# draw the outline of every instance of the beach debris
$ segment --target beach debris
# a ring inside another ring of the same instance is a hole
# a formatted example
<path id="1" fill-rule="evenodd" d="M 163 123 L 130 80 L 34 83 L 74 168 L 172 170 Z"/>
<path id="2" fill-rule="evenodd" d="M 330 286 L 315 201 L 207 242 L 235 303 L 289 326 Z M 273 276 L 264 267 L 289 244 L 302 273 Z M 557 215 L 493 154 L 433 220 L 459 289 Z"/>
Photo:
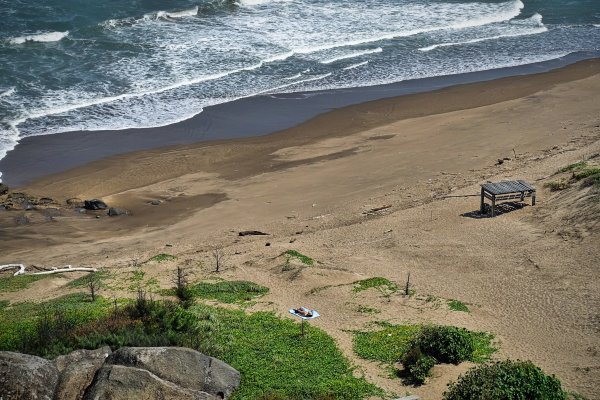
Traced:
<path id="1" fill-rule="evenodd" d="M 256 230 L 250 230 L 246 231 L 241 231 L 239 232 L 239 236 L 244 236 L 261 235 L 268 235 L 270 234 L 266 233 Z"/>
<path id="2" fill-rule="evenodd" d="M 384 205 L 384 206 L 372 208 L 362 213 L 365 215 L 375 215 L 380 212 L 388 209 L 392 207 L 392 205 Z"/>
<path id="3" fill-rule="evenodd" d="M 58 273 L 82 271 L 83 272 L 97 272 L 97 268 L 83 267 L 72 267 L 72 265 L 66 265 L 61 268 L 55 268 L 45 269 L 44 271 L 31 273 L 28 275 L 45 275 Z M 19 269 L 13 274 L 14 276 L 26 274 L 26 268 L 24 264 L 6 264 L 4 265 L 0 265 L 0 271 L 4 270 L 13 269 Z M 40 268 L 39 266 L 35 268 Z"/>
<path id="4" fill-rule="evenodd" d="M 114 207 L 110 207 L 107 214 L 110 216 L 114 216 L 127 215 L 128 213 L 129 212 L 125 210 L 120 208 Z"/>
<path id="5" fill-rule="evenodd" d="M 107 204 L 101 200 L 97 199 L 94 199 L 90 200 L 85 200 L 84 203 L 84 208 L 87 210 L 103 210 L 108 208 Z"/>

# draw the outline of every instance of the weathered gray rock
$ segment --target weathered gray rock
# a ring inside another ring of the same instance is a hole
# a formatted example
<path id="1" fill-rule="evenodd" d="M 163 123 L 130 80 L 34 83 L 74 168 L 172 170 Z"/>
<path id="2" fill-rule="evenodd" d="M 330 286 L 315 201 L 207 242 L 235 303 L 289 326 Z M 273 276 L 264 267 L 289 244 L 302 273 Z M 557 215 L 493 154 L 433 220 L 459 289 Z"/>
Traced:
<path id="1" fill-rule="evenodd" d="M 84 398 L 86 400 L 101 400 L 105 399 L 118 400 L 143 399 L 151 400 L 155 399 L 166 400 L 216 400 L 216 397 L 202 391 L 187 388 L 183 388 L 171 382 L 166 381 L 153 373 L 141 368 L 129 367 L 118 365 L 106 365 L 99 370 L 93 384 L 88 389 Z"/>
<path id="2" fill-rule="evenodd" d="M 53 400 L 55 389 L 57 385 L 59 372 L 56 367 L 49 361 L 39 357 L 25 354 L 10 352 L 0 352 L 0 398 L 4 400 Z"/>
<path id="3" fill-rule="evenodd" d="M 222 361 L 190 349 L 177 347 L 136 348 L 132 347 L 123 347 L 114 352 L 107 360 L 107 364 L 128 366 L 142 368 L 151 372 L 161 378 L 167 380 L 185 388 L 206 392 L 219 398 L 228 398 L 231 394 L 240 384 L 240 373 L 230 366 Z"/>
<path id="4" fill-rule="evenodd" d="M 160 205 L 162 203 L 161 200 L 155 199 L 149 202 L 151 203 L 149 204 L 154 205 Z"/>
<path id="5" fill-rule="evenodd" d="M 114 207 L 110 207 L 108 213 L 109 216 L 116 216 L 125 215 L 129 213 L 125 210 L 120 208 Z"/>
<path id="6" fill-rule="evenodd" d="M 108 208 L 107 204 L 102 201 L 102 200 L 97 199 L 93 199 L 91 200 L 85 200 L 84 203 L 84 208 L 88 210 L 104 210 Z"/>
<path id="7" fill-rule="evenodd" d="M 93 380 L 97 372 L 103 365 L 107 357 L 112 353 L 108 346 L 94 350 L 77 350 L 64 356 L 57 357 L 53 362 L 60 374 L 57 387 L 55 393 L 55 398 L 58 400 L 66 399 L 77 400 L 83 399 L 84 393 Z"/>

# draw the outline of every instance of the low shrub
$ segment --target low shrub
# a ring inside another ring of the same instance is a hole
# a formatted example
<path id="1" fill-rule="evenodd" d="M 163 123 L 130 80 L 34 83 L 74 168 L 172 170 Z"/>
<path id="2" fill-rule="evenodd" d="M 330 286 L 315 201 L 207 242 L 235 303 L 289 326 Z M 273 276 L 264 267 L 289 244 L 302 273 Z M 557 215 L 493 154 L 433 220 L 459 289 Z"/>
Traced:
<path id="1" fill-rule="evenodd" d="M 453 311 L 470 312 L 470 311 L 466 304 L 458 300 L 449 299 L 447 303 L 449 308 Z"/>
<path id="2" fill-rule="evenodd" d="M 471 360 L 475 349 L 471 332 L 463 328 L 459 328 L 451 326 L 429 326 L 424 328 L 415 340 L 412 346 L 418 346 L 424 354 L 430 355 L 440 362 L 447 363 L 458 364 L 464 361 Z"/>
<path id="3" fill-rule="evenodd" d="M 514 399 L 541 400 L 563 400 L 567 398 L 567 394 L 562 390 L 560 381 L 553 376 L 545 375 L 541 369 L 529 361 L 514 361 L 508 360 L 476 367 L 470 370 L 465 374 L 460 376 L 457 382 L 450 384 L 448 391 L 444 393 L 444 400 L 470 400 L 489 399 L 510 400 Z"/>
<path id="4" fill-rule="evenodd" d="M 564 179 L 563 179 L 556 181 L 546 182 L 543 186 L 547 188 L 551 191 L 560 191 L 566 189 L 570 186 L 568 181 Z"/>
<path id="5" fill-rule="evenodd" d="M 434 357 L 424 354 L 418 346 L 414 346 L 406 353 L 402 359 L 402 366 L 412 382 L 419 385 L 424 383 L 427 377 L 430 376 L 430 371 L 437 362 Z"/>
<path id="6" fill-rule="evenodd" d="M 386 290 L 390 292 L 395 292 L 399 290 L 398 286 L 394 283 L 385 278 L 381 277 L 374 277 L 354 282 L 354 286 L 353 291 L 358 292 L 366 290 L 372 288 L 378 289 L 382 291 Z"/>
<path id="7" fill-rule="evenodd" d="M 288 258 L 295 258 L 299 260 L 302 263 L 308 266 L 313 266 L 315 261 L 311 258 L 295 250 L 288 250 L 282 254 L 286 255 Z"/>

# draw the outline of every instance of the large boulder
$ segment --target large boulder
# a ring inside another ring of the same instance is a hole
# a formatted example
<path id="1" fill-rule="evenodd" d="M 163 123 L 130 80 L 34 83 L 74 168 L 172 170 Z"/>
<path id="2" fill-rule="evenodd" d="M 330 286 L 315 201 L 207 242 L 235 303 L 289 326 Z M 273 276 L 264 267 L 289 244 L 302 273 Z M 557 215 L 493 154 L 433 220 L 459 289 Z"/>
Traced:
<path id="1" fill-rule="evenodd" d="M 85 200 L 84 203 L 84 208 L 88 210 L 104 210 L 108 208 L 107 204 L 101 200 L 97 199 L 94 199 L 90 200 Z"/>
<path id="2" fill-rule="evenodd" d="M 145 348 L 123 347 L 114 352 L 107 360 L 107 364 L 127 366 L 145 369 L 163 379 L 174 383 L 184 388 L 202 391 L 221 398 L 228 398 L 231 394 L 240 384 L 240 373 L 229 365 L 217 359 L 187 348 L 175 347 L 163 347 Z"/>
<path id="3" fill-rule="evenodd" d="M 51 400 L 53 399 L 59 376 L 58 369 L 48 360 L 35 356 L 25 354 L 10 352 L 0 352 L 0 399 L 5 400 Z"/>
<path id="4" fill-rule="evenodd" d="M 202 391 L 181 387 L 173 383 L 163 379 L 149 371 L 139 368 L 116 365 L 106 365 L 98 371 L 93 384 L 88 389 L 84 398 L 86 400 L 101 400 L 105 399 L 118 400 L 143 399 L 151 400 L 155 399 L 166 400 L 217 400 L 218 398 Z"/>
<path id="5" fill-rule="evenodd" d="M 97 372 L 103 365 L 106 359 L 111 353 L 111 348 L 107 346 L 96 350 L 77 350 L 66 355 L 57 357 L 53 362 L 60 374 L 57 387 L 55 393 L 55 398 L 59 400 L 65 399 L 76 400 L 80 400 L 84 398 L 84 393 L 93 380 Z"/>

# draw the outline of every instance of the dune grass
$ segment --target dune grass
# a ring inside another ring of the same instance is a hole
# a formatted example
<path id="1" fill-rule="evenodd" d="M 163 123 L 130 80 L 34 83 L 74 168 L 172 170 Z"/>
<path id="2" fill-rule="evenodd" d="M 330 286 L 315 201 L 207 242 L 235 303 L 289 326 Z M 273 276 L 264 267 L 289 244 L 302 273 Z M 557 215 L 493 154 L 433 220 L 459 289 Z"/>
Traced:
<path id="1" fill-rule="evenodd" d="M 375 288 L 382 291 L 395 292 L 399 290 L 398 286 L 394 283 L 385 278 L 381 277 L 374 277 L 354 282 L 353 285 L 354 285 L 353 290 L 355 292 L 360 292 L 371 288 Z"/>
<path id="2" fill-rule="evenodd" d="M 470 311 L 467 305 L 459 300 L 449 299 L 447 302 L 449 309 L 453 311 L 465 312 L 469 313 Z"/>
<path id="3" fill-rule="evenodd" d="M 200 282 L 189 286 L 188 290 L 190 295 L 195 298 L 211 300 L 215 300 L 219 302 L 229 304 L 247 302 L 263 296 L 269 292 L 268 288 L 249 281 L 220 281 L 215 283 L 207 282 Z M 164 295 L 175 295 L 175 289 L 161 290 Z"/>
<path id="4" fill-rule="evenodd" d="M 51 275 L 45 274 L 47 275 L 22 275 L 12 276 L 0 277 L 0 293 L 7 292 L 13 292 L 28 288 L 32 283 L 50 276 Z"/>
<path id="5" fill-rule="evenodd" d="M 289 261 L 289 259 L 294 258 L 298 260 L 305 265 L 309 266 L 313 266 L 315 262 L 313 259 L 295 250 L 287 250 L 287 251 L 283 253 L 283 255 L 287 255 Z"/>

